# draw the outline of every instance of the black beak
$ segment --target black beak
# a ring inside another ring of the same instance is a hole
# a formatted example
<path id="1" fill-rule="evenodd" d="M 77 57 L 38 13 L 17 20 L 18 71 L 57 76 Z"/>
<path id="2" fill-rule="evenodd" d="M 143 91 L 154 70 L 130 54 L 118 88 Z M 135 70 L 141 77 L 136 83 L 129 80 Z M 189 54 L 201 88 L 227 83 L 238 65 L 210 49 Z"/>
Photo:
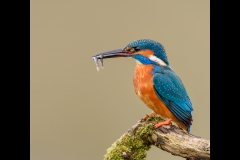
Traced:
<path id="1" fill-rule="evenodd" d="M 96 65 L 97 69 L 98 70 L 99 70 L 98 63 L 98 59 L 100 60 L 101 68 L 103 68 L 103 59 L 110 58 L 125 57 L 130 57 L 134 55 L 130 52 L 128 52 L 122 49 L 115 49 L 117 50 L 113 50 L 101 53 L 91 57 L 93 58 L 93 59 Z"/>

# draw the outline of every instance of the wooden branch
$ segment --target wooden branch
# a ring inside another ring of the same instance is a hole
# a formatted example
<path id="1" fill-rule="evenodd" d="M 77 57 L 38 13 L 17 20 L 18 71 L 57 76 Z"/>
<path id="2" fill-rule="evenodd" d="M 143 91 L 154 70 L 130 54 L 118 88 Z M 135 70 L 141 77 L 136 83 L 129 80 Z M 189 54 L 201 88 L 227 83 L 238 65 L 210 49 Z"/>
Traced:
<path id="1" fill-rule="evenodd" d="M 124 134 L 114 143 L 112 145 L 107 151 L 106 155 L 104 156 L 104 160 L 145 160 L 146 158 L 147 152 L 151 147 L 153 145 L 176 156 L 178 156 L 192 160 L 210 160 L 210 140 L 206 140 L 202 138 L 190 134 L 174 125 L 166 125 L 162 126 L 157 129 L 154 128 L 154 124 L 163 120 L 159 117 L 149 117 L 147 121 L 143 122 L 140 121 L 133 126 L 128 132 Z"/>

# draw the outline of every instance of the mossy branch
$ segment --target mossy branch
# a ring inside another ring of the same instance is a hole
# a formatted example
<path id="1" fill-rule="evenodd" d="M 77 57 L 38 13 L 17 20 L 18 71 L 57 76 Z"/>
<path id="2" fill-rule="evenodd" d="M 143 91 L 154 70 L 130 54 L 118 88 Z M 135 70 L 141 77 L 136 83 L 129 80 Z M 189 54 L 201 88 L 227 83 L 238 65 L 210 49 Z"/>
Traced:
<path id="1" fill-rule="evenodd" d="M 149 117 L 147 121 L 143 122 L 140 121 L 133 126 L 128 132 L 124 134 L 115 142 L 112 145 L 107 151 L 106 155 L 104 156 L 104 160 L 145 160 L 146 158 L 147 152 L 151 147 L 153 145 L 176 156 L 178 156 L 192 160 L 210 160 L 210 140 L 206 140 L 202 138 L 190 134 L 174 125 L 166 125 L 162 126 L 157 129 L 154 128 L 154 124 L 163 120 L 159 117 L 153 116 L 155 117 Z"/>

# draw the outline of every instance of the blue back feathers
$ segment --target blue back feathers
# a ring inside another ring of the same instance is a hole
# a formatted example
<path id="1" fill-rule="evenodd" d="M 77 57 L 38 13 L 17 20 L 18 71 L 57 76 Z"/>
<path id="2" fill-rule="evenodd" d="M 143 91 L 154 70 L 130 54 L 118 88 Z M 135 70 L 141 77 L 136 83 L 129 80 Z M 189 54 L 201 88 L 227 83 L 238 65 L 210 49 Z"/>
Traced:
<path id="1" fill-rule="evenodd" d="M 153 82 L 155 91 L 157 95 L 164 103 L 175 116 L 188 128 L 188 132 L 190 132 L 190 128 L 192 123 L 192 110 L 193 112 L 192 104 L 190 100 L 186 90 L 181 80 L 180 79 L 169 66 L 154 66 L 154 68 L 152 72 L 153 74 Z"/>

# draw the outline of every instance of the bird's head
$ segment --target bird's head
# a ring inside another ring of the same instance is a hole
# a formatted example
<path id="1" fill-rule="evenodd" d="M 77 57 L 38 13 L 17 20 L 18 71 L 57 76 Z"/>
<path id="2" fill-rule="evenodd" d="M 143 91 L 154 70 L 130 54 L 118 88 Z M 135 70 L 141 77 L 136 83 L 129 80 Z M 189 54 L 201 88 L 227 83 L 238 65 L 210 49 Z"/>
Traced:
<path id="1" fill-rule="evenodd" d="M 96 62 L 99 58 L 102 62 L 103 59 L 109 58 L 124 57 L 131 57 L 135 59 L 142 64 L 154 64 L 164 66 L 169 65 L 168 59 L 163 46 L 158 42 L 148 39 L 139 39 L 141 40 L 136 40 L 131 42 L 128 44 L 123 48 L 109 51 L 93 56 L 93 58 L 95 61 Z"/>

